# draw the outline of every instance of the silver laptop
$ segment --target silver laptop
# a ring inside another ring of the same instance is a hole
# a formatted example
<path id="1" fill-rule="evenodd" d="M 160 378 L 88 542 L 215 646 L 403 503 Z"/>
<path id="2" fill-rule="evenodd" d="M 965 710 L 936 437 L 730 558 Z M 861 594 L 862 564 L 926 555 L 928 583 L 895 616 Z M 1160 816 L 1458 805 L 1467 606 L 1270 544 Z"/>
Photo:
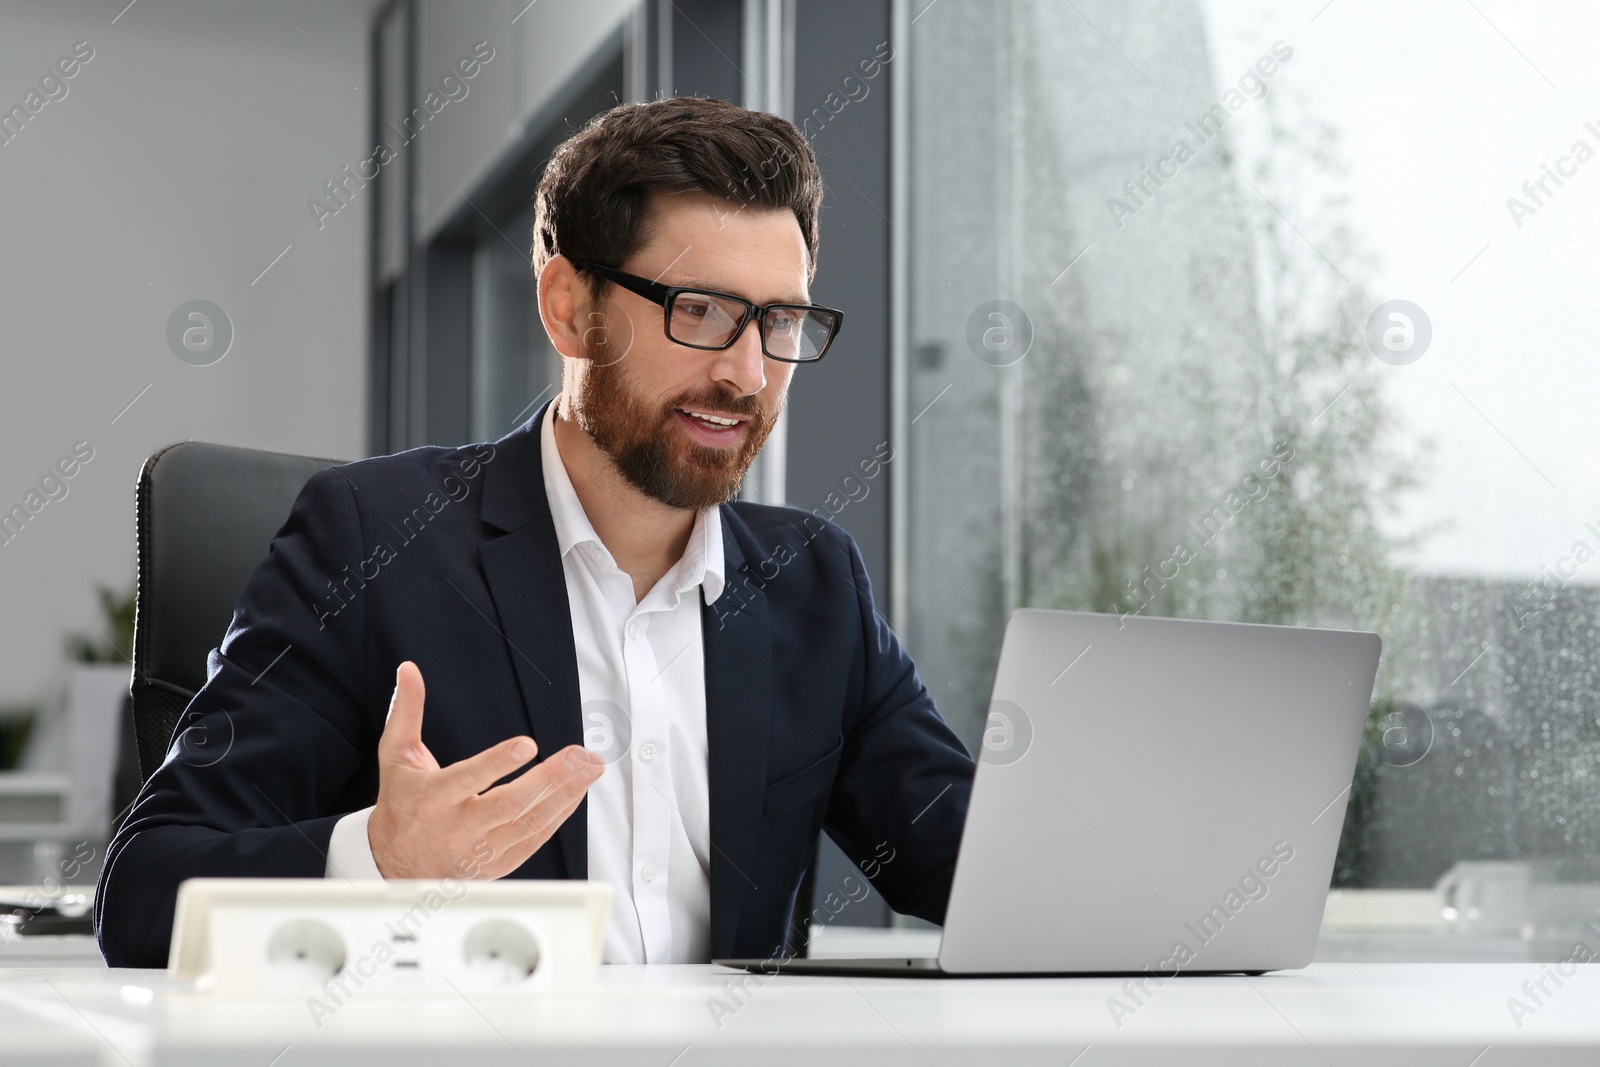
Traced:
<path id="1" fill-rule="evenodd" d="M 937 958 L 718 960 L 720 964 L 764 973 L 942 975 L 1258 973 L 1306 966 L 1314 952 L 1381 649 L 1376 633 L 1026 609 L 1014 612 L 1006 629 L 940 947 Z"/>

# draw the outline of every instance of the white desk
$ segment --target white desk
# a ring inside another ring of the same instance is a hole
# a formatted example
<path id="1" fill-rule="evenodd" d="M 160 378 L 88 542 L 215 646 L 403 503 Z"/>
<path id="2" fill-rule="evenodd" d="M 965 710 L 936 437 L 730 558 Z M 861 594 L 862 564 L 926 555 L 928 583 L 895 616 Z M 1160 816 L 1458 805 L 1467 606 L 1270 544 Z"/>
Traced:
<path id="1" fill-rule="evenodd" d="M 111 1049 L 105 1043 L 59 1019 L 51 1019 L 48 1012 L 14 1006 L 5 990 L 0 990 L 0 1062 L 48 1065 L 52 1067 L 99 1067 Z"/>
<path id="2" fill-rule="evenodd" d="M 452 992 L 433 998 L 389 998 L 359 991 L 318 1027 L 301 997 L 228 1002 L 169 982 L 163 972 L 53 968 L 0 971 L 0 1062 L 35 1062 L 38 1045 L 18 1045 L 11 1034 L 58 1033 L 51 1054 L 80 1057 L 88 1041 L 106 1064 L 247 1064 L 253 1067 L 381 1063 L 432 1067 L 460 1063 L 665 1067 L 755 1063 L 942 1067 L 959 1064 L 1100 1067 L 1115 1064 L 1336 1065 L 1434 1064 L 1446 1067 L 1600 1063 L 1600 967 L 1580 967 L 1519 1029 L 1507 1011 L 1507 1000 L 1546 969 L 1533 964 L 1318 964 L 1306 970 L 1255 978 L 1190 978 L 1168 982 L 1118 1027 L 1107 1008 L 1107 998 L 1126 995 L 1118 981 L 1103 979 L 988 980 L 850 979 L 779 976 L 734 997 L 738 974 L 709 966 L 603 968 L 600 989 L 589 995 L 537 999 Z M 718 999 L 736 1009 L 718 1022 L 710 1009 Z"/>

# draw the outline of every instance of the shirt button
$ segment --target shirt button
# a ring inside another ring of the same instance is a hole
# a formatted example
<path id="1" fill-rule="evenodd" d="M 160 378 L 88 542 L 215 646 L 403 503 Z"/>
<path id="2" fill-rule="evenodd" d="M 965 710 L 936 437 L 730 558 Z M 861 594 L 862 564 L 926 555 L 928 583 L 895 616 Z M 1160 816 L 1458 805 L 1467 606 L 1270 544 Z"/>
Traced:
<path id="1" fill-rule="evenodd" d="M 640 749 L 640 757 L 645 762 L 653 762 L 657 754 L 656 746 L 651 742 L 645 742 Z"/>
<path id="2" fill-rule="evenodd" d="M 638 639 L 643 631 L 644 623 L 642 619 L 637 619 L 629 623 L 627 630 L 628 636 L 633 639 Z"/>
<path id="3" fill-rule="evenodd" d="M 647 883 L 652 882 L 657 873 L 657 869 L 654 864 L 646 863 L 642 868 L 640 873 L 643 881 Z"/>

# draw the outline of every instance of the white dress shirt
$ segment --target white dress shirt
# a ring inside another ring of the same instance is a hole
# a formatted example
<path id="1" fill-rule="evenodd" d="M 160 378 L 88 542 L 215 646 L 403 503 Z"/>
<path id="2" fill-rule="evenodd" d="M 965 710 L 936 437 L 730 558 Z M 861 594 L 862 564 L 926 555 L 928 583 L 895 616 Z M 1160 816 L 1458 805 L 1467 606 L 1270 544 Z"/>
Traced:
<path id="1" fill-rule="evenodd" d="M 631 577 L 620 569 L 586 517 L 555 443 L 553 402 L 541 424 L 542 473 L 562 559 L 575 643 L 585 747 L 604 755 L 608 767 L 587 793 L 588 879 L 611 883 L 615 900 L 606 931 L 603 960 L 609 963 L 695 963 L 709 960 L 709 800 L 703 638 L 697 588 L 708 605 L 720 596 L 725 585 L 721 517 L 716 506 L 698 512 L 683 557 L 636 603 Z M 371 807 L 339 819 L 331 835 L 326 873 L 329 877 L 380 878 L 366 834 Z"/>

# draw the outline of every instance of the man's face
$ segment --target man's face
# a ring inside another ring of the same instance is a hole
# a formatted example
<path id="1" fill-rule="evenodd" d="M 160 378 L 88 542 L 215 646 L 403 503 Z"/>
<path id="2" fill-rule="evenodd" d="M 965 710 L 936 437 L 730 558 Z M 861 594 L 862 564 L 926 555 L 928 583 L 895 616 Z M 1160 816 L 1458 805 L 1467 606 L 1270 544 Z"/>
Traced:
<path id="1" fill-rule="evenodd" d="M 676 344 L 664 334 L 665 309 L 636 294 L 611 285 L 601 306 L 587 311 L 581 342 L 586 359 L 578 362 L 573 418 L 635 488 L 672 507 L 696 509 L 731 501 L 783 408 L 793 365 L 765 358 L 756 324 L 749 324 L 731 348 L 709 352 Z M 755 303 L 808 302 L 806 247 L 797 221 L 790 210 L 740 210 L 737 205 L 706 193 L 653 195 L 647 241 L 618 268 L 667 285 L 684 285 L 738 295 Z M 736 421 L 732 426 L 718 425 L 699 416 Z"/>

